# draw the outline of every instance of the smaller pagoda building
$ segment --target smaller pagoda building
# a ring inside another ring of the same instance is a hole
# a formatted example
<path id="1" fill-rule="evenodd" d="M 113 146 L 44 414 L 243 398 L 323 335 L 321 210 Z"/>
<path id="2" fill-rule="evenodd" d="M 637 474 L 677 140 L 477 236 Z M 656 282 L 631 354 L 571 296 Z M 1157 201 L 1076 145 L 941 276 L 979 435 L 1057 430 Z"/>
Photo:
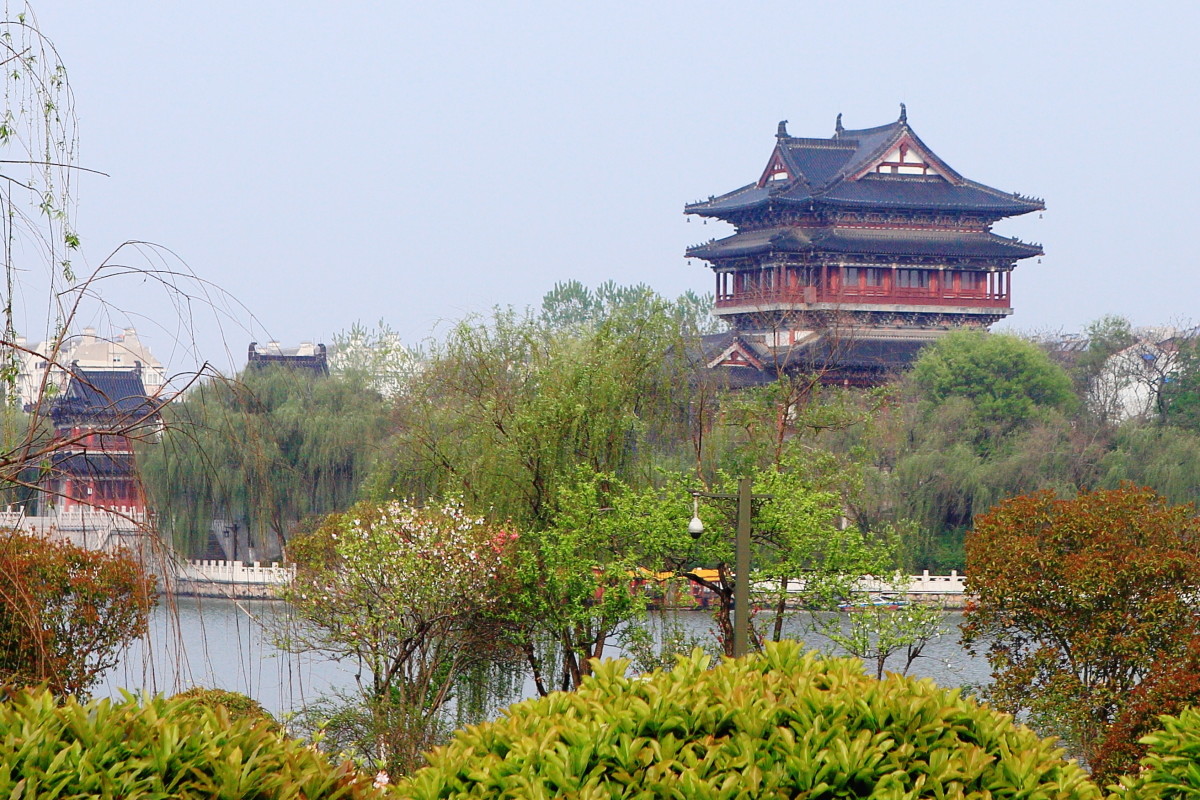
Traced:
<path id="1" fill-rule="evenodd" d="M 711 368 L 727 367 L 736 383 L 761 383 L 784 369 L 818 371 L 832 382 L 866 385 L 878 383 L 910 363 L 922 346 L 951 330 L 963 327 L 984 328 L 1012 313 L 1011 274 L 1018 261 L 1043 254 L 1041 246 L 993 234 L 991 225 L 1002 219 L 1044 209 L 1042 200 L 996 189 L 963 177 L 934 153 L 909 126 L 903 103 L 898 121 L 867 129 L 845 129 L 839 114 L 832 138 L 794 138 L 780 121 L 775 146 L 757 181 L 725 194 L 686 205 L 685 214 L 720 219 L 735 226 L 735 234 L 688 248 L 687 256 L 708 262 L 715 274 L 715 314 L 730 324 L 730 332 L 707 338 L 704 356 Z"/>
<path id="2" fill-rule="evenodd" d="M 276 367 L 309 372 L 314 375 L 329 376 L 328 357 L 326 345 L 304 342 L 295 348 L 282 348 L 278 342 L 273 341 L 261 346 L 254 341 L 249 345 L 248 352 L 247 368 L 251 370 L 260 370 Z"/>
<path id="3" fill-rule="evenodd" d="M 85 369 L 74 363 L 66 390 L 43 407 L 54 428 L 54 450 L 42 479 L 43 506 L 53 506 L 63 511 L 79 509 L 105 509 L 129 514 L 146 511 L 146 501 L 134 464 L 134 440 L 153 435 L 159 428 L 161 402 L 147 395 L 140 369 Z"/>

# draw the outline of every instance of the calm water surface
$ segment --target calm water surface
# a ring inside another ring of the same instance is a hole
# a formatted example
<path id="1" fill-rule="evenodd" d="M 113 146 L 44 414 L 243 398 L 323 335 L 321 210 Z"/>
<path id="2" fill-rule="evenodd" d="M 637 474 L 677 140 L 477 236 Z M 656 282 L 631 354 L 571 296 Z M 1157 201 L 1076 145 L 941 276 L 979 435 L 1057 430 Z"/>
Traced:
<path id="1" fill-rule="evenodd" d="M 335 690 L 352 691 L 355 687 L 355 667 L 308 655 L 301 656 L 280 651 L 273 643 L 273 631 L 284 630 L 290 621 L 288 605 L 278 601 L 234 601 L 222 599 L 166 598 L 152 616 L 149 635 L 128 649 L 119 665 L 107 675 L 95 695 L 117 695 L 121 689 L 172 694 L 198 685 L 242 692 L 256 699 L 275 715 L 297 710 L 318 697 Z M 957 627 L 962 617 L 956 613 L 947 613 L 946 624 L 949 633 L 930 644 L 911 669 L 912 674 L 931 678 L 943 686 L 983 685 L 990 676 L 983 657 L 972 658 L 959 647 Z M 808 620 L 800 614 L 791 620 L 788 634 L 823 652 L 832 650 L 829 640 L 805 630 Z M 708 635 L 712 627 L 712 617 L 705 611 L 672 612 L 689 631 L 697 635 Z M 903 664 L 892 661 L 888 665 L 898 670 Z"/>

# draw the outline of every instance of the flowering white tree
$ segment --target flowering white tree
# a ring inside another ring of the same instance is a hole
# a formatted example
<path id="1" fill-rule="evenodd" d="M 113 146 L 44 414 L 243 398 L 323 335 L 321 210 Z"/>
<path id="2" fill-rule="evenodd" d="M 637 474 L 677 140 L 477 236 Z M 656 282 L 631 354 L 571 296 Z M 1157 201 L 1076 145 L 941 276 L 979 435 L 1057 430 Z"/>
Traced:
<path id="1" fill-rule="evenodd" d="M 517 534 L 465 513 L 457 503 L 420 509 L 395 501 L 380 505 L 360 504 L 346 513 L 329 516 L 315 532 L 294 539 L 289 548 L 298 573 L 283 595 L 291 602 L 302 623 L 286 639 L 292 650 L 324 653 L 332 659 L 356 663 L 363 710 L 369 713 L 360 733 L 372 741 L 358 743 L 365 755 L 393 769 L 409 769 L 441 733 L 441 715 L 461 677 L 476 668 L 508 657 L 509 649 L 502 635 L 501 610 L 506 561 Z"/>

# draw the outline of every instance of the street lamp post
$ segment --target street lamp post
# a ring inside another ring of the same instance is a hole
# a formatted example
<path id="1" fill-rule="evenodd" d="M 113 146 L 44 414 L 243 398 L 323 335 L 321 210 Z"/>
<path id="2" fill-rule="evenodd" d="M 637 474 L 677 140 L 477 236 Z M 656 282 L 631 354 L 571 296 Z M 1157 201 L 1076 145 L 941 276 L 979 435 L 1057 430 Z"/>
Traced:
<path id="1" fill-rule="evenodd" d="M 690 492 L 694 498 L 737 499 L 737 523 L 735 543 L 734 628 L 734 643 L 733 652 L 735 657 L 745 656 L 748 651 L 750 624 L 749 582 L 750 578 L 750 542 L 752 503 L 754 499 L 771 499 L 772 495 L 753 495 L 752 490 L 752 478 L 744 477 L 739 480 L 737 494 L 710 493 L 697 491 Z M 699 518 L 697 509 L 688 527 L 689 534 L 698 539 L 704 530 L 703 522 Z"/>

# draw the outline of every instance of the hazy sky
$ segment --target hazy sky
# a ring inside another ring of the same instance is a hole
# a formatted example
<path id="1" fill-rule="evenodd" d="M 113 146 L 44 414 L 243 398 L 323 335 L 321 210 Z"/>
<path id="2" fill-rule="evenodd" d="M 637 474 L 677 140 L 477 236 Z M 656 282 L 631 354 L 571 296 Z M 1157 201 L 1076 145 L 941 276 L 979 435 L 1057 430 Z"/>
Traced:
<path id="1" fill-rule="evenodd" d="M 1199 4 L 1084 2 L 726 2 L 328 3 L 209 0 L 205 3 L 51 0 L 34 5 L 42 29 L 57 45 L 74 87 L 83 165 L 112 175 L 81 180 L 78 224 L 88 262 L 96 264 L 125 239 L 156 241 L 246 306 L 232 318 L 198 314 L 195 340 L 203 358 L 240 368 L 249 340 L 326 341 L 355 322 L 385 321 L 409 341 L 420 340 L 447 322 L 498 304 L 536 305 L 556 281 L 646 283 L 666 295 L 711 290 L 711 271 L 682 257 L 687 246 L 730 231 L 723 223 L 685 222 L 683 204 L 756 180 L 772 149 L 776 122 L 787 118 L 793 136 L 830 136 L 839 111 L 848 129 L 890 123 L 904 101 L 913 130 L 958 172 L 992 186 L 1045 198 L 1048 211 L 1002 222 L 996 232 L 1044 244 L 1046 256 L 1020 264 L 1014 277 L 1014 315 L 1004 326 L 1025 330 L 1076 330 L 1103 313 L 1122 313 L 1142 325 L 1197 320 L 1200 275 L 1194 255 L 1200 113 L 1197 100 Z M 137 312 L 134 323 L 160 356 L 182 369 L 173 308 L 132 285 L 105 296 L 116 308 Z"/>

